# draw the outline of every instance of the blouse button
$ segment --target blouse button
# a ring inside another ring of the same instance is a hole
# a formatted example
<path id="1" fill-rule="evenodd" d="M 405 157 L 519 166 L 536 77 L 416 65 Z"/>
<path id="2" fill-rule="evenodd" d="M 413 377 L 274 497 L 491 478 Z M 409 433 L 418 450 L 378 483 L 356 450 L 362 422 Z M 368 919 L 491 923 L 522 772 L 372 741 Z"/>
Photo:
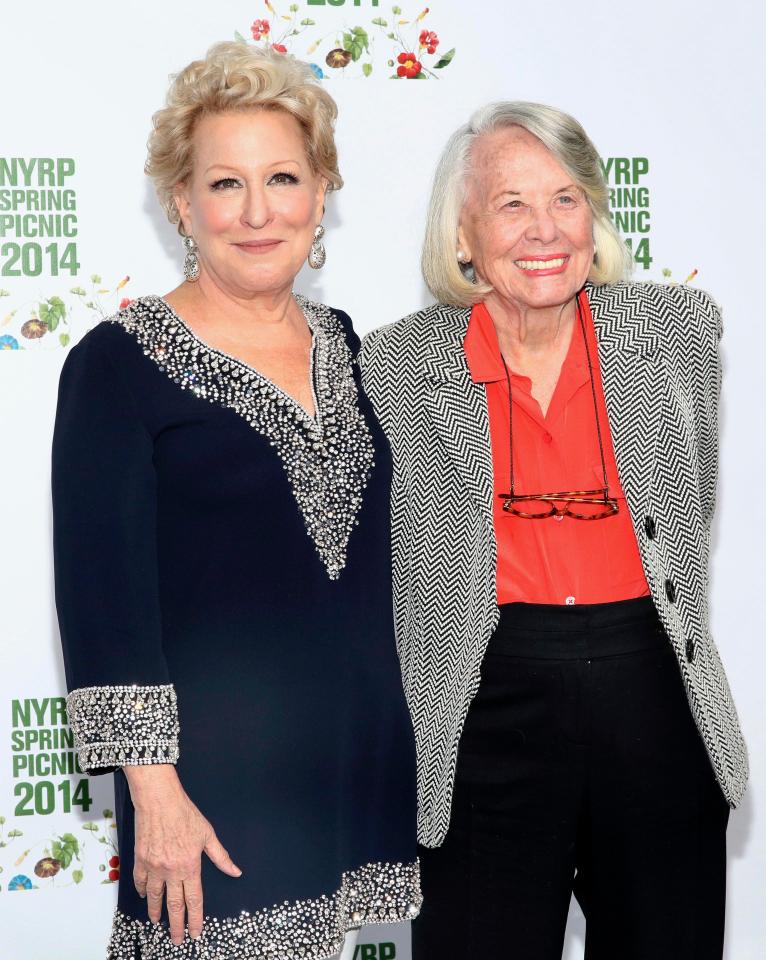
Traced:
<path id="1" fill-rule="evenodd" d="M 549 432 L 545 432 L 543 435 L 543 439 L 546 444 L 550 444 L 552 441 L 552 436 Z"/>

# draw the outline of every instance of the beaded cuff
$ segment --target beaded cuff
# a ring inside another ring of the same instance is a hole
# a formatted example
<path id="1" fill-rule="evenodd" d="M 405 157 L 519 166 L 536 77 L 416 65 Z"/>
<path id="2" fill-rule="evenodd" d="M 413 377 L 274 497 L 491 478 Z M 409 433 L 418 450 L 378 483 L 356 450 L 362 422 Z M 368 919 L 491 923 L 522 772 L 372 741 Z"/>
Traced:
<path id="1" fill-rule="evenodd" d="M 172 960 L 283 960 L 288 957 L 298 957 L 310 960 L 332 957 L 342 949 L 346 932 L 368 924 L 397 922 L 412 919 L 418 915 L 422 899 L 419 883 L 419 864 L 375 863 L 344 873 L 340 889 L 334 894 L 313 899 L 285 903 L 251 913 L 244 911 L 235 917 L 219 918 L 205 917 L 202 935 L 194 941 L 187 934 L 184 943 L 176 947 L 172 944 L 167 925 L 133 919 L 118 909 L 115 913 L 107 960 Z"/>
<path id="2" fill-rule="evenodd" d="M 178 741 L 179 729 L 176 693 L 172 684 L 152 686 L 92 686 L 74 690 L 67 696 L 67 710 L 70 724 L 74 734 L 80 767 L 84 772 L 94 768 L 157 763 L 176 763 L 179 755 Z"/>

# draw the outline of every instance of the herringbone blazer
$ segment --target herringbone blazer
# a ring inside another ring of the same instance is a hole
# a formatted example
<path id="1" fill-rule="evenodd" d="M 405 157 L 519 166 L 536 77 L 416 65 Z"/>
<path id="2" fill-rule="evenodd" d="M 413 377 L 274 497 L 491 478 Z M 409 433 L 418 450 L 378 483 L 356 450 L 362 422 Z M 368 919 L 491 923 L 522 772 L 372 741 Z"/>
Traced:
<path id="1" fill-rule="evenodd" d="M 392 500 L 393 571 L 396 635 L 405 689 L 416 733 L 419 788 L 419 838 L 427 846 L 439 846 L 447 832 L 459 739 L 471 700 L 477 692 L 483 655 L 499 616 L 496 600 L 496 545 L 492 516 L 493 471 L 485 386 L 471 381 L 462 345 L 471 310 L 436 304 L 366 336 L 360 355 L 364 384 L 392 446 L 394 461 Z M 725 798 L 735 807 L 744 792 L 748 773 L 747 753 L 723 667 L 708 627 L 708 566 L 711 522 L 715 508 L 718 465 L 718 410 L 721 370 L 718 347 L 722 329 L 719 310 L 708 294 L 685 286 L 647 283 L 586 286 L 594 322 L 606 404 L 620 481 L 624 490 L 651 595 L 675 651 L 693 715 Z"/>

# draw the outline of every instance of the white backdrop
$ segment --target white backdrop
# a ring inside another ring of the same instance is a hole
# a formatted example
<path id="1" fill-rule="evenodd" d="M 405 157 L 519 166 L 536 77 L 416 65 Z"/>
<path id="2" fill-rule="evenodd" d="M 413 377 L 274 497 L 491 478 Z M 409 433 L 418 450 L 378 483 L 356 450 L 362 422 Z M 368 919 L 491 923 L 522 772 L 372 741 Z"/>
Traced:
<path id="1" fill-rule="evenodd" d="M 421 22 L 419 3 L 364 0 L 300 3 L 227 0 L 195 5 L 179 0 L 123 5 L 39 3 L 4 7 L 0 65 L 3 129 L 0 151 L 0 365 L 2 671 L 0 678 L 0 932 L 2 960 L 42 960 L 54 947 L 60 960 L 100 960 L 116 893 L 109 779 L 90 781 L 90 808 L 78 775 L 66 776 L 67 729 L 56 709 L 64 691 L 52 594 L 48 460 L 58 374 L 69 344 L 126 296 L 166 292 L 178 283 L 182 254 L 176 231 L 163 220 L 142 170 L 151 113 L 161 105 L 169 75 L 218 40 L 250 35 L 254 19 L 268 19 L 274 42 L 294 26 L 300 33 L 283 39 L 290 51 L 316 61 L 340 107 L 338 137 L 345 188 L 330 200 L 326 224 L 328 263 L 322 273 L 300 275 L 297 289 L 349 312 L 361 333 L 428 303 L 418 266 L 423 217 L 435 160 L 447 136 L 476 106 L 493 99 L 531 99 L 561 106 L 582 120 L 605 158 L 629 158 L 609 165 L 613 186 L 643 186 L 649 229 L 632 240 L 652 262 L 637 265 L 638 278 L 684 281 L 696 269 L 692 282 L 714 293 L 725 313 L 721 491 L 714 531 L 712 626 L 729 673 L 751 752 L 753 775 L 747 798 L 730 819 L 727 960 L 761 960 L 766 940 L 760 883 L 766 863 L 766 832 L 756 813 L 766 802 L 763 763 L 764 585 L 759 494 L 766 470 L 758 387 L 763 381 L 762 231 L 766 212 L 763 172 L 762 39 L 766 18 L 759 3 L 650 0 L 634 7 L 597 0 L 588 3 L 436 0 Z M 408 40 L 425 27 L 440 37 L 435 55 L 422 54 L 429 83 L 390 82 L 393 27 Z M 409 959 L 406 930 L 365 930 L 357 960 Z M 38 238 L 40 201 L 61 205 L 73 219 L 52 223 L 53 236 Z M 565 959 L 582 956 L 584 922 L 573 906 Z M 323 59 L 336 40 L 360 56 L 344 70 L 331 70 Z M 55 876 L 46 876 L 46 856 L 62 864 Z M 436 70 L 436 62 L 454 48 L 453 60 Z M 623 180 L 626 169 L 640 173 L 638 183 Z M 513 956 L 513 930 L 508 929 L 507 952 Z"/>

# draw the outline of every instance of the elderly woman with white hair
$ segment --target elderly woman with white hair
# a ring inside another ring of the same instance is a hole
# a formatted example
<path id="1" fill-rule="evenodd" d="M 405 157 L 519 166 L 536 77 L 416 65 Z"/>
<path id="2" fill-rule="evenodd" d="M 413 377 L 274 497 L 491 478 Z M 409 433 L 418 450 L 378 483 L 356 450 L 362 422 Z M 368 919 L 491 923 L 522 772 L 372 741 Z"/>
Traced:
<path id="1" fill-rule="evenodd" d="M 520 957 L 524 960 L 559 960 L 573 890 L 587 917 L 587 960 L 720 960 L 723 947 L 727 819 L 746 787 L 747 757 L 732 698 L 708 624 L 708 558 L 717 484 L 720 314 L 710 295 L 685 286 L 626 282 L 631 257 L 609 218 L 607 189 L 595 147 L 575 119 L 549 106 L 509 101 L 484 108 L 450 138 L 435 175 L 423 257 L 424 276 L 438 303 L 366 337 L 361 356 L 364 383 L 392 445 L 395 466 L 392 498 L 395 621 L 406 691 L 416 731 L 419 783 L 419 839 L 424 908 L 414 926 L 414 960 Z"/>
<path id="2" fill-rule="evenodd" d="M 327 191 L 341 186 L 333 134 L 336 106 L 305 63 L 239 43 L 221 43 L 176 76 L 150 136 L 147 170 L 186 247 L 185 280 L 167 296 L 142 296 L 87 334 L 68 356 L 61 379 L 53 452 L 54 537 L 57 604 L 69 690 L 68 710 L 83 770 L 95 774 L 114 771 L 120 858 L 118 904 L 108 956 L 113 960 L 195 957 L 201 960 L 287 960 L 351 955 L 360 925 L 411 918 L 418 910 L 414 740 L 395 649 L 390 583 L 390 451 L 359 381 L 356 337 L 348 315 L 293 293 L 294 280 L 305 261 L 317 269 L 325 261 L 321 223 Z"/>

